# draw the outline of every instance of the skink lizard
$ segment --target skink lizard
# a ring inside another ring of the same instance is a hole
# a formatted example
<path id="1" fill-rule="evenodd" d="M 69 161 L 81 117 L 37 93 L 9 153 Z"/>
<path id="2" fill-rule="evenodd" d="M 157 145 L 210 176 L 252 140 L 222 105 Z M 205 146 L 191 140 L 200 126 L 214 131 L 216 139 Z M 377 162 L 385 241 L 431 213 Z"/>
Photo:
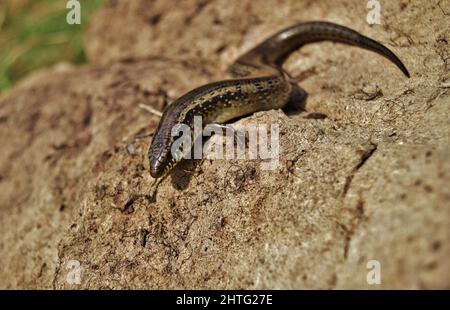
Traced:
<path id="1" fill-rule="evenodd" d="M 332 41 L 357 46 L 378 53 L 391 61 L 409 78 L 409 73 L 405 66 L 395 54 L 381 44 L 346 27 L 327 22 L 308 22 L 295 25 L 285 29 L 273 35 L 240 57 L 228 69 L 235 79 L 214 82 L 194 89 L 177 99 L 165 109 L 151 143 L 148 153 L 150 165 L 150 173 L 152 177 L 158 178 L 167 174 L 179 160 L 173 157 L 171 153 L 171 146 L 176 138 L 171 135 L 172 127 L 178 124 L 186 124 L 192 128 L 194 116 L 202 116 L 203 124 L 216 123 L 224 123 L 232 119 L 250 114 L 259 111 L 282 108 L 288 103 L 293 87 L 287 75 L 282 68 L 283 63 L 292 52 L 309 43 L 321 41 Z"/>

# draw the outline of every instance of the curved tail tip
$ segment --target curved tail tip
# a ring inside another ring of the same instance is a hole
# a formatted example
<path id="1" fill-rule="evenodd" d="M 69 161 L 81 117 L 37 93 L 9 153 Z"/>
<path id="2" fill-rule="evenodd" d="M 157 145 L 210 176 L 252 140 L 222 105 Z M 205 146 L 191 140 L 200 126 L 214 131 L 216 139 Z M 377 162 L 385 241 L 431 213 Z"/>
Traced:
<path id="1" fill-rule="evenodd" d="M 410 78 L 411 77 L 409 72 L 405 66 L 402 70 L 402 71 L 407 78 Z"/>
<path id="2" fill-rule="evenodd" d="M 410 74 L 408 70 L 404 64 L 398 59 L 398 62 L 396 62 L 397 67 L 400 69 L 407 78 L 410 78 Z"/>

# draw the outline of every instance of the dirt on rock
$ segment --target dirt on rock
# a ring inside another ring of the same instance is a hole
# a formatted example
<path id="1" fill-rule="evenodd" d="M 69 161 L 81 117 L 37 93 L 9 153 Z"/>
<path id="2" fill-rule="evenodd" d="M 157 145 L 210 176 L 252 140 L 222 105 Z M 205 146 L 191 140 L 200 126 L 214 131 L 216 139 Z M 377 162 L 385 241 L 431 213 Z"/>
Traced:
<path id="1" fill-rule="evenodd" d="M 241 1 L 149 1 L 108 1 L 93 20 L 85 37 L 90 64 L 80 67 L 63 64 L 34 73 L 0 97 L 0 253 L 0 288 L 55 288 L 59 289 L 130 288 L 159 288 L 255 289 L 266 288 L 450 288 L 450 147 L 450 3 L 446 1 L 382 1 L 381 25 L 368 25 L 366 1 L 348 0 L 332 2 L 287 0 Z M 225 69 L 235 58 L 279 29 L 307 20 L 324 20 L 346 25 L 385 44 L 399 56 L 411 72 L 411 79 L 405 78 L 398 69 L 382 57 L 357 48 L 331 43 L 320 43 L 304 47 L 289 58 L 285 68 L 309 94 L 304 111 L 290 116 L 279 110 L 260 112 L 237 121 L 241 124 L 278 124 L 280 129 L 280 149 L 279 168 L 273 171 L 262 170 L 260 160 L 185 161 L 157 186 L 148 169 L 147 150 L 159 118 L 139 108 L 141 102 L 160 110 L 180 95 L 197 86 L 226 77 Z M 366 279 L 373 259 L 380 263 L 381 285 L 370 285 Z M 80 285 L 67 280 L 77 263 L 81 271 Z"/>

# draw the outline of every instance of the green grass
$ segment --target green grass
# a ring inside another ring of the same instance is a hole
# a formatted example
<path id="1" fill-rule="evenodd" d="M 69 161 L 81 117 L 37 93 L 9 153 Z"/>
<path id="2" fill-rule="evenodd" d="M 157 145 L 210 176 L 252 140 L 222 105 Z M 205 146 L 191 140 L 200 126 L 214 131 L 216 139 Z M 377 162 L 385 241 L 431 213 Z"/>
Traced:
<path id="1" fill-rule="evenodd" d="M 102 4 L 104 0 L 80 0 L 81 6 L 81 25 L 69 25 L 66 21 L 66 16 L 68 12 L 66 0 L 10 0 L 0 2 L 0 92 L 9 88 L 17 81 L 36 69 L 49 66 L 59 62 L 64 61 L 78 64 L 86 62 L 83 40 L 83 32 L 93 14 Z"/>

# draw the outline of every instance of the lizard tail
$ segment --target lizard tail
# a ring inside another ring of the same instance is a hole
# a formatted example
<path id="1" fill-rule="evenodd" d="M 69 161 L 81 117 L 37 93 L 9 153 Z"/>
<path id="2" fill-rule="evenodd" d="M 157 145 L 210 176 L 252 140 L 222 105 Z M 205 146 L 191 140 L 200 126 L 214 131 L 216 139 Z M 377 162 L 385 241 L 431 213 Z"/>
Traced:
<path id="1" fill-rule="evenodd" d="M 284 62 L 292 52 L 307 44 L 320 41 L 330 41 L 342 43 L 359 47 L 375 52 L 385 57 L 395 64 L 409 79 L 410 75 L 408 70 L 398 57 L 390 50 L 378 42 L 363 35 L 349 28 L 328 22 L 306 22 L 285 29 L 275 34 L 242 56 L 234 63 L 240 63 L 251 64 L 257 59 L 271 66 L 281 67 Z"/>

